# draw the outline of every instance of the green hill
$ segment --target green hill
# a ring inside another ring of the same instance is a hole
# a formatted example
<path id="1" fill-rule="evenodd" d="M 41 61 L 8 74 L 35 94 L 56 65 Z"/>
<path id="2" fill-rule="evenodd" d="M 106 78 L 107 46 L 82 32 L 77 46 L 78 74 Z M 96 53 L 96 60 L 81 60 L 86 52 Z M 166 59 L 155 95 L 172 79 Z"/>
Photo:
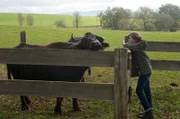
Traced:
<path id="1" fill-rule="evenodd" d="M 70 15 L 65 15 L 49 14 L 30 14 L 33 16 L 34 20 L 34 26 L 56 26 L 54 25 L 55 21 L 59 20 L 63 20 L 64 21 L 66 26 L 70 27 L 74 26 L 73 25 L 74 16 Z M 0 25 L 14 25 L 18 26 L 19 25 L 18 20 L 18 16 L 17 18 L 18 13 L 0 13 Z M 97 17 L 91 16 L 81 16 L 80 21 L 80 26 L 92 26 L 99 25 L 99 21 Z M 25 18 L 23 25 L 23 26 L 27 26 L 26 20 L 26 16 L 29 14 L 23 14 L 24 20 Z"/>

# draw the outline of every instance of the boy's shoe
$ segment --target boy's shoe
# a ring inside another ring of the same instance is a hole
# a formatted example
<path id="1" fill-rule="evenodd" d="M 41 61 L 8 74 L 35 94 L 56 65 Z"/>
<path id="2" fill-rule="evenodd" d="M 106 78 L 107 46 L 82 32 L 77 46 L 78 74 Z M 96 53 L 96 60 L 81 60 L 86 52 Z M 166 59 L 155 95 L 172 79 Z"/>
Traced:
<path id="1" fill-rule="evenodd" d="M 141 112 L 138 114 L 138 118 L 143 119 L 154 119 L 153 112 L 152 108 L 151 110 L 145 111 L 146 112 Z"/>

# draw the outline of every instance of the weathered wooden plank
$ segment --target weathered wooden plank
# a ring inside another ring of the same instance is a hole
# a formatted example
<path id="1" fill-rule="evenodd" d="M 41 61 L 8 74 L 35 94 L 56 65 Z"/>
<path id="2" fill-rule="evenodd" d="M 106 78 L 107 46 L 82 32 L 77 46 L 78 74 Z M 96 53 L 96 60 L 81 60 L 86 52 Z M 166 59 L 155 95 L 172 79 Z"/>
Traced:
<path id="1" fill-rule="evenodd" d="M 0 80 L 0 94 L 17 95 L 22 95 L 41 96 L 62 97 L 66 97 L 83 98 L 99 99 L 106 100 L 113 100 L 113 84 L 102 84 L 88 83 L 70 82 L 52 81 L 41 81 L 23 80 Z"/>
<path id="2" fill-rule="evenodd" d="M 175 61 L 165 60 L 152 60 L 149 62 L 151 62 L 153 70 L 180 70 L 180 61 L 177 61 L 173 60 Z"/>
<path id="3" fill-rule="evenodd" d="M 26 35 L 25 31 L 21 31 L 23 32 L 20 32 L 20 39 L 21 37 L 20 41 L 21 39 L 21 43 L 26 43 Z"/>
<path id="4" fill-rule="evenodd" d="M 148 49 L 146 50 L 151 51 L 156 51 L 171 52 L 180 52 L 180 42 L 155 42 L 149 41 L 147 42 L 148 46 Z"/>
<path id="5" fill-rule="evenodd" d="M 128 97 L 129 91 L 129 83 L 128 68 L 128 49 L 126 48 L 124 48 L 120 50 L 120 70 L 121 68 L 120 73 L 120 86 L 121 90 L 120 97 L 121 104 L 119 105 L 121 106 L 120 111 L 121 115 L 121 119 L 126 119 L 130 118 L 128 116 L 129 109 L 128 111 L 128 101 L 129 95 Z"/>
<path id="6" fill-rule="evenodd" d="M 9 63 L 10 64 L 30 64 L 49 65 L 54 65 L 73 66 L 103 66 L 112 67 L 113 65 L 113 57 L 114 53 L 111 51 L 97 51 L 73 50 L 54 49 L 0 49 L 0 63 L 5 64 Z"/>
<path id="7" fill-rule="evenodd" d="M 120 112 L 120 103 L 121 105 L 120 100 L 120 49 L 115 49 L 114 54 L 114 119 L 120 119 L 120 115 L 121 116 L 119 112 Z"/>
<path id="8" fill-rule="evenodd" d="M 115 77 L 114 84 L 114 110 L 115 108 L 114 117 L 116 119 L 128 119 L 128 94 L 129 88 L 128 65 L 128 49 L 124 48 L 122 49 L 115 49 L 114 62 L 114 79 Z"/>

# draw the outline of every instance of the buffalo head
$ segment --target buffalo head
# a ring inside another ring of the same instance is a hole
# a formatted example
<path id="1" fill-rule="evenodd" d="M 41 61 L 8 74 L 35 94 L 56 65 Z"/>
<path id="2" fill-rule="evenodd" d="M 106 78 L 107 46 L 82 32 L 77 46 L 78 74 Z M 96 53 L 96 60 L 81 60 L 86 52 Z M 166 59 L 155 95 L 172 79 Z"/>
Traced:
<path id="1" fill-rule="evenodd" d="M 84 35 L 84 37 L 88 38 L 86 37 L 92 37 L 93 35 L 93 39 L 97 39 L 100 43 L 102 46 L 102 50 L 110 46 L 109 45 L 109 44 L 104 42 L 105 39 L 102 37 L 94 34 L 90 32 L 86 32 Z M 71 37 L 68 42 L 76 42 L 76 43 L 80 41 L 83 37 L 81 36 L 73 36 L 73 35 L 72 33 Z"/>
<path id="2" fill-rule="evenodd" d="M 78 43 L 77 43 L 80 49 L 84 49 L 95 50 L 101 50 L 103 47 L 101 43 L 96 37 L 94 34 L 90 33 L 86 34 L 82 37 Z"/>

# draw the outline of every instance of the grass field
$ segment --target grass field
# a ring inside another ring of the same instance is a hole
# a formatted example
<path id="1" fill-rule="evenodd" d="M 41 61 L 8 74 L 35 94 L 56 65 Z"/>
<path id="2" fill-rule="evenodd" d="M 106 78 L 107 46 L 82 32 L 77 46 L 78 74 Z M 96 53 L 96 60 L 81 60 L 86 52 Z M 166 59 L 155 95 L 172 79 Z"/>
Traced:
<path id="1" fill-rule="evenodd" d="M 56 14 L 52 15 L 48 14 L 32 14 L 32 15 L 34 19 L 34 25 L 32 26 L 56 26 L 54 25 L 55 21 L 59 20 L 63 20 L 64 21 L 66 26 L 70 27 L 74 26 L 73 25 L 74 16 L 68 15 L 60 15 Z M 14 25 L 19 26 L 18 17 L 17 18 L 18 12 L 17 14 L 15 13 L 8 13 L 10 14 L 4 13 L 0 13 L 0 25 Z M 91 26 L 98 25 L 100 24 L 98 18 L 96 17 L 95 17 L 84 16 L 80 17 L 80 24 L 78 25 L 83 26 Z M 27 14 L 22 14 L 22 15 L 24 18 L 23 26 L 27 26 L 26 18 Z"/>
<path id="2" fill-rule="evenodd" d="M 53 115 L 53 111 L 55 104 L 55 98 L 45 97 L 32 97 L 32 103 L 30 111 L 26 112 L 20 111 L 20 98 L 17 96 L 10 96 L 0 95 L 0 119 L 113 119 L 113 101 L 107 101 L 84 99 L 79 99 L 80 107 L 85 111 L 81 112 L 73 112 L 72 109 L 71 99 L 69 98 L 64 100 L 63 107 L 64 116 L 61 117 Z M 10 48 L 16 46 L 20 41 L 20 31 L 25 30 L 27 35 L 27 42 L 33 44 L 47 44 L 51 42 L 60 41 L 68 41 L 72 32 L 75 36 L 82 35 L 86 32 L 90 31 L 96 34 L 103 36 L 110 45 L 110 46 L 107 50 L 113 50 L 118 47 L 122 47 L 122 40 L 125 38 L 123 37 L 131 32 L 129 31 L 115 31 L 109 30 L 87 29 L 64 28 L 48 27 L 42 27 L 39 25 L 33 27 L 13 25 L 12 26 L 2 25 L 0 27 L 0 48 Z M 180 71 L 157 71 L 153 70 L 153 74 L 151 78 L 151 83 L 154 107 L 155 119 L 180 119 L 180 87 L 174 87 L 170 86 L 171 82 L 178 83 L 176 84 L 180 85 Z M 104 83 L 113 82 L 114 77 L 113 68 L 101 68 L 94 67 L 92 70 L 92 76 L 90 76 L 86 73 L 85 77 L 87 82 L 91 82 Z M 180 42 L 180 32 L 174 32 L 172 33 L 168 32 L 140 32 L 145 40 L 150 41 L 165 41 Z M 130 119 L 136 119 L 136 116 L 139 110 L 143 110 L 136 95 L 135 91 L 137 80 L 138 79 L 134 78 L 132 80 L 133 91 L 132 104 L 129 105 L 130 115 Z M 151 59 L 180 60 L 180 53 L 172 53 L 148 52 Z M 5 67 L 1 66 L 1 78 L 6 77 L 5 71 Z"/>

